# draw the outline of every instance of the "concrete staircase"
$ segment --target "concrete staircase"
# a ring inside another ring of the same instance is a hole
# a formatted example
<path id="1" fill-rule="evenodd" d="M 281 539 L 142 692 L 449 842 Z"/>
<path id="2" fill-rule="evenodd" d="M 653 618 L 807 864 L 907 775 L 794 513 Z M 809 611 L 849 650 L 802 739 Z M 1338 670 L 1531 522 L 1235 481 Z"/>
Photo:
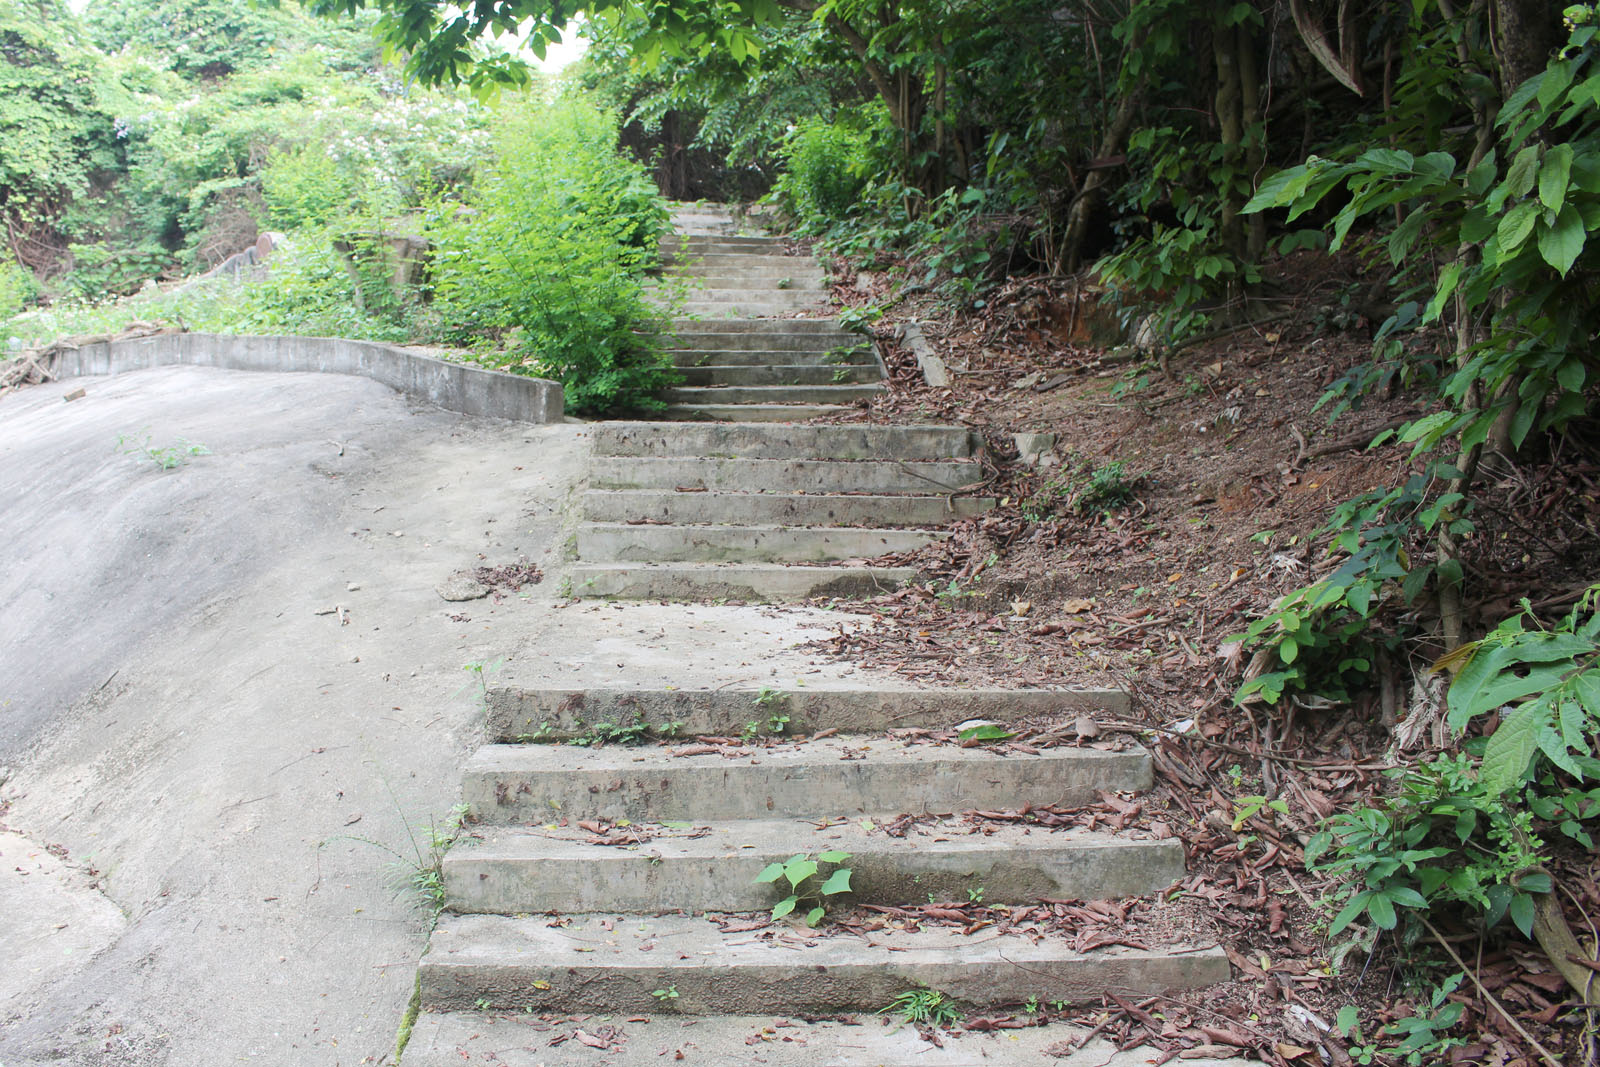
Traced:
<path id="1" fill-rule="evenodd" d="M 992 500 L 951 494 L 982 479 L 971 435 L 961 427 L 791 424 L 845 410 L 847 404 L 881 390 L 882 363 L 869 341 L 824 318 L 759 318 L 773 310 L 821 309 L 822 273 L 811 257 L 788 256 L 775 238 L 741 233 L 735 216 L 719 206 L 680 205 L 675 216 L 681 236 L 667 248 L 669 258 L 706 286 L 697 294 L 735 317 L 678 320 L 676 357 L 687 383 L 669 393 L 668 419 L 703 422 L 604 423 L 594 430 L 590 486 L 584 497 L 571 585 L 575 595 L 641 599 L 731 599 L 743 601 L 791 601 L 820 596 L 868 595 L 894 589 L 913 576 L 909 568 L 869 567 L 857 561 L 918 548 L 940 535 L 938 528 L 992 506 Z M 756 305 L 740 302 L 749 293 L 762 294 Z"/>
<path id="2" fill-rule="evenodd" d="M 685 384 L 667 394 L 669 418 L 747 421 L 792 421 L 836 412 L 882 391 L 883 366 L 869 339 L 841 328 L 831 317 L 824 271 L 815 257 L 788 255 L 781 239 L 745 232 L 733 214 L 719 206 L 683 204 L 673 213 L 679 236 L 663 242 L 662 256 L 669 269 L 669 287 L 683 287 L 687 299 L 673 325 L 675 362 L 684 370 Z"/>
<path id="3" fill-rule="evenodd" d="M 1072 720 L 1089 708 L 1126 714 L 1129 698 L 1119 691 L 687 690 L 663 689 L 491 690 L 486 744 L 467 761 L 462 794 L 476 821 L 441 865 L 446 901 L 419 972 L 419 1015 L 404 1055 L 404 1067 L 691 1063 L 942 1067 L 1060 1062 L 1072 1067 L 1131 1065 L 1097 1047 L 1061 1060 L 1062 1027 L 948 1035 L 934 1043 L 875 1014 L 909 992 L 939 990 L 970 1014 L 1097 999 L 1107 991 L 1134 998 L 1227 981 L 1230 966 L 1216 945 L 1079 946 L 1045 920 L 949 925 L 889 911 L 813 928 L 769 916 L 783 892 L 757 877 L 773 863 L 824 853 L 847 853 L 850 891 L 833 909 L 974 901 L 1011 909 L 1159 893 L 1184 874 L 1179 842 L 972 816 L 972 812 L 1093 803 L 1100 793 L 1133 793 L 1151 786 L 1151 759 L 1138 748 L 1046 747 L 1030 751 L 949 743 L 949 729 L 967 720 Z M 910 579 L 909 569 L 868 567 L 859 560 L 923 545 L 953 518 L 978 513 L 993 501 L 951 494 L 983 477 L 964 427 L 800 424 L 782 420 L 826 413 L 879 371 L 869 352 L 824 319 L 741 319 L 680 323 L 680 359 L 691 375 L 676 412 L 738 421 L 596 423 L 571 591 L 606 597 L 777 600 L 874 592 Z M 685 206 L 678 216 L 711 293 L 807 294 L 808 275 L 766 239 L 739 235 L 727 214 Z M 594 744 L 621 729 L 648 743 L 640 746 Z M 745 315 L 768 304 L 710 298 Z"/>
<path id="4" fill-rule="evenodd" d="M 972 716 L 1077 715 L 1086 707 L 1125 708 L 1126 696 L 1115 692 L 1006 692 L 816 691 L 793 695 L 724 691 L 499 691 L 490 696 L 491 742 L 469 760 L 462 790 L 477 823 L 443 862 L 447 903 L 419 972 L 420 1014 L 404 1064 L 656 1063 L 688 1040 L 698 1062 L 768 1062 L 764 1041 L 801 1041 L 814 1054 L 770 1063 L 1040 1063 L 1039 1049 L 1065 1034 L 962 1035 L 963 1059 L 929 1059 L 915 1031 L 816 1023 L 774 1036 L 774 1019 L 872 1015 L 909 990 L 938 989 L 971 1013 L 1098 999 L 1107 990 L 1133 998 L 1226 981 L 1230 969 L 1220 948 L 1192 945 L 1109 946 L 1084 952 L 1037 928 L 1009 933 L 903 921 L 888 915 L 852 928 L 771 921 L 766 913 L 784 893 L 755 879 L 767 864 L 831 849 L 849 853 L 850 904 L 907 905 L 934 901 L 1024 907 L 1046 900 L 1088 900 L 1156 894 L 1183 876 L 1184 858 L 1178 842 L 963 818 L 970 811 L 1093 802 L 1098 792 L 1142 791 L 1152 782 L 1149 757 L 1138 749 L 1047 748 L 1031 754 L 891 738 L 883 726 L 944 728 Z M 730 737 L 755 729 L 767 737 L 718 746 L 577 747 L 527 742 L 590 735 L 598 722 Z M 903 838 L 883 829 L 902 813 L 920 816 Z M 569 1036 L 602 1031 L 605 1050 Z"/>
<path id="5" fill-rule="evenodd" d="M 992 500 L 949 494 L 982 478 L 969 433 L 960 427 L 667 422 L 598 424 L 594 430 L 589 489 L 583 497 L 575 563 L 569 573 L 574 595 L 646 599 L 730 599 L 746 601 L 789 601 L 821 596 L 867 595 L 892 590 L 913 576 L 911 568 L 873 567 L 855 561 L 913 549 L 943 535 L 935 528 L 992 506 Z"/>

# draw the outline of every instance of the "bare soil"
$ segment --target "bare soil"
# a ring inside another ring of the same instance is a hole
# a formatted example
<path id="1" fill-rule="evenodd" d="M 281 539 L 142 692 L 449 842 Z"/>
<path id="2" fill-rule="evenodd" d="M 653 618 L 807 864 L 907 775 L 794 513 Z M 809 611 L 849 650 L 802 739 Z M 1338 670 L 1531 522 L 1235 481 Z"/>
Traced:
<path id="1" fill-rule="evenodd" d="M 1333 882 L 1304 868 L 1303 847 L 1323 817 L 1373 798 L 1391 780 L 1382 772 L 1426 758 L 1429 736 L 1403 753 L 1392 736 L 1395 723 L 1428 706 L 1434 617 L 1427 601 L 1385 608 L 1377 625 L 1407 638 L 1348 705 L 1238 706 L 1233 697 L 1249 663 L 1232 641 L 1286 594 L 1336 567 L 1323 526 L 1335 505 L 1365 491 L 1393 487 L 1422 468 L 1404 444 L 1367 445 L 1377 435 L 1424 411 L 1425 394 L 1396 387 L 1332 421 L 1317 402 L 1337 380 L 1371 358 L 1370 322 L 1335 298 L 1361 279 L 1353 261 L 1303 255 L 1272 280 L 1288 300 L 1258 325 L 1221 333 L 1160 360 L 1103 343 L 1116 329 L 1098 294 L 1078 280 L 1014 279 L 966 316 L 901 302 L 874 329 L 891 372 L 890 391 L 844 420 L 965 423 L 985 437 L 984 482 L 970 491 L 999 499 L 996 509 L 955 525 L 943 544 L 879 561 L 919 567 L 918 585 L 842 609 L 875 615 L 879 626 L 841 629 L 816 649 L 923 683 L 1053 686 L 1120 683 L 1136 697 L 1133 722 L 1096 718 L 1076 744 L 1131 731 L 1153 750 L 1159 787 L 1134 805 L 1113 796 L 1073 816 L 1182 838 L 1191 875 L 1166 901 L 1129 903 L 1101 929 L 1160 941 L 1222 940 L 1235 964 L 1236 983 L 1201 995 L 1128 1003 L 1113 997 L 1078 1020 L 1122 1044 L 1149 1042 L 1169 1052 L 1237 1047 L 1273 1064 L 1350 1064 L 1359 1042 L 1330 1028 L 1341 1006 L 1359 1006 L 1368 1041 L 1380 1024 L 1415 1014 L 1429 983 L 1455 971 L 1438 943 L 1398 947 L 1387 936 L 1366 947 L 1326 936 Z M 1514 460 L 1494 456 L 1480 477 L 1476 532 L 1465 545 L 1470 615 L 1480 632 L 1529 600 L 1546 619 L 1563 614 L 1600 572 L 1600 431 L 1589 423 Z M 1477 975 L 1450 996 L 1467 1007 L 1450 1064 L 1541 1063 L 1530 1034 L 1563 1063 L 1595 1063 L 1582 1012 L 1538 948 L 1500 927 L 1486 933 L 1462 921 L 1443 930 Z M 1600 861 L 1586 855 L 1564 858 L 1559 880 L 1572 890 L 1567 916 L 1578 932 L 1600 911 Z M 953 374 L 950 388 L 926 387 L 898 326 L 915 318 Z M 844 304 L 884 299 L 885 282 L 838 265 L 836 294 Z M 1016 453 L 1015 433 L 1054 434 L 1053 445 L 1028 464 Z M 1289 810 L 1238 818 L 1249 797 L 1281 799 Z"/>

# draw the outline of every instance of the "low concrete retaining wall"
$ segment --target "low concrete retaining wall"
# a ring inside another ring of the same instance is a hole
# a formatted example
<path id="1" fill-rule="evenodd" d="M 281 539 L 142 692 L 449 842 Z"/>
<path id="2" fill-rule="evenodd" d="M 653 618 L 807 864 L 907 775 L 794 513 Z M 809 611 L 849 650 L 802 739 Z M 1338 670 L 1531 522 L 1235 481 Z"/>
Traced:
<path id="1" fill-rule="evenodd" d="M 310 372 L 361 375 L 449 411 L 535 423 L 559 422 L 563 419 L 564 395 L 560 383 L 450 363 L 381 343 L 337 339 L 285 336 L 241 336 L 194 333 L 174 333 L 93 343 L 58 353 L 50 370 L 59 378 L 108 375 L 177 364 L 266 372 Z"/>

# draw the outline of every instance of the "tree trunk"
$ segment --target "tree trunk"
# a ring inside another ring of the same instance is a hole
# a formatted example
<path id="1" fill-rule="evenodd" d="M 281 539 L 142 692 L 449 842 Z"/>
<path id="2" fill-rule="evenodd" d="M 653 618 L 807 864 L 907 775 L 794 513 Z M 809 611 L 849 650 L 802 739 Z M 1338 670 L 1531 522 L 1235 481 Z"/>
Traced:
<path id="1" fill-rule="evenodd" d="M 1236 26 L 1241 96 L 1241 114 L 1244 136 L 1246 140 L 1245 159 L 1249 188 L 1253 191 L 1265 165 L 1265 131 L 1262 126 L 1261 89 L 1253 41 L 1246 23 Z M 1250 216 L 1247 224 L 1246 251 L 1249 262 L 1258 262 L 1265 251 L 1267 234 L 1265 214 L 1258 212 Z"/>
<path id="2" fill-rule="evenodd" d="M 1524 81 L 1544 70 L 1555 49 L 1561 42 L 1561 5 L 1550 0 L 1492 0 L 1493 29 L 1492 40 L 1499 68 L 1502 99 Z"/>
<path id="3" fill-rule="evenodd" d="M 1214 99 L 1214 110 L 1219 129 L 1220 142 L 1224 150 L 1223 167 L 1230 170 L 1241 165 L 1244 128 L 1242 108 L 1242 92 L 1238 51 L 1238 35 L 1232 27 L 1213 26 L 1212 47 L 1217 76 L 1217 86 Z M 1228 178 L 1221 190 L 1218 232 L 1221 243 L 1236 260 L 1243 262 L 1247 251 L 1241 212 L 1242 205 L 1236 178 Z"/>
<path id="4" fill-rule="evenodd" d="M 1102 199 L 1104 186 L 1110 181 L 1111 167 L 1103 166 L 1087 173 L 1081 187 L 1071 203 L 1062 244 L 1062 260 L 1068 273 L 1076 272 L 1082 265 L 1082 249 L 1089 221 Z M 1119 100 L 1117 109 L 1105 131 L 1098 149 L 1097 160 L 1107 160 L 1121 151 L 1132 128 L 1142 94 L 1142 84 Z M 1131 47 L 1138 47 L 1140 42 L 1134 42 Z"/>

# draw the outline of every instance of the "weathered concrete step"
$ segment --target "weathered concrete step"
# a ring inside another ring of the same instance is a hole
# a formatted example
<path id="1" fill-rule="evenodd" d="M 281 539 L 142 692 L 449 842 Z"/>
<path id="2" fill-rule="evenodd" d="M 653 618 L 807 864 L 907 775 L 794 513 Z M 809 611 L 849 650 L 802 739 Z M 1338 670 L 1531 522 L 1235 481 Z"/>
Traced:
<path id="1" fill-rule="evenodd" d="M 650 1013 L 661 1008 L 655 990 L 675 989 L 674 1010 L 689 1014 L 749 1013 L 781 1005 L 786 1012 L 822 1014 L 881 1007 L 911 988 L 938 989 L 973 1009 L 1013 1003 L 1034 994 L 1042 1001 L 1088 1002 L 1100 999 L 1107 990 L 1132 998 L 1216 984 L 1230 979 L 1228 960 L 1219 948 L 1180 947 L 1147 951 L 1114 946 L 1083 954 L 1051 941 L 1033 942 L 1021 936 L 966 937 L 958 928 L 875 932 L 870 940 L 852 936 L 822 936 L 804 929 L 765 939 L 749 934 L 723 935 L 707 920 L 688 918 L 630 918 L 621 923 L 595 917 L 553 927 L 546 917 L 443 915 L 420 966 L 421 1001 L 426 1008 L 462 1009 L 476 1006 L 546 1012 Z"/>
<path id="2" fill-rule="evenodd" d="M 718 352 L 786 353 L 784 357 L 767 360 L 771 362 L 781 362 L 805 354 L 823 357 L 831 353 L 845 354 L 871 350 L 867 340 L 859 335 L 840 331 L 829 333 L 777 333 L 754 330 L 742 333 L 685 331 L 668 340 L 668 351 Z M 815 320 L 751 320 L 744 325 L 758 326 L 769 321 L 775 325 Z"/>
<path id="3" fill-rule="evenodd" d="M 744 404 L 817 403 L 848 404 L 877 396 L 886 390 L 880 383 L 852 384 L 743 386 L 673 387 L 663 391 L 663 398 L 670 403 L 690 404 Z"/>
<path id="4" fill-rule="evenodd" d="M 588 522 L 580 525 L 577 532 L 577 557 L 587 562 L 621 561 L 656 562 L 818 562 L 868 558 L 917 549 L 944 536 L 927 530 L 805 527 L 773 525 L 673 525 Z"/>
<path id="5" fill-rule="evenodd" d="M 785 603 L 819 597 L 861 597 L 893 592 L 916 577 L 915 569 L 854 566 L 800 566 L 754 563 L 726 564 L 679 563 L 652 564 L 634 563 L 577 563 L 568 571 L 575 596 L 625 599 L 698 601 L 720 599 L 753 602 Z"/>
<path id="6" fill-rule="evenodd" d="M 479 818 L 488 823 L 547 822 L 554 816 L 624 818 L 633 820 L 760 819 L 779 814 L 796 818 L 978 810 L 1089 802 L 1100 791 L 1140 791 L 1150 787 L 1152 770 L 1148 754 L 1140 750 L 1117 752 L 1075 748 L 1045 749 L 1037 755 L 1002 754 L 983 747 L 967 748 L 861 737 L 779 745 L 733 759 L 719 754 L 674 756 L 668 747 L 609 747 L 580 750 L 558 745 L 485 745 L 470 757 L 463 778 L 463 800 Z"/>
<path id="7" fill-rule="evenodd" d="M 846 348 L 817 348 L 813 350 L 789 350 L 690 348 L 669 349 L 675 364 L 680 367 L 711 366 L 763 366 L 776 365 L 816 367 L 863 366 L 878 367 L 878 360 L 869 346 Z"/>
<path id="8" fill-rule="evenodd" d="M 458 844 L 445 856 L 442 867 L 449 910 L 461 913 L 593 912 L 756 911 L 772 907 L 789 889 L 755 881 L 767 865 L 831 849 L 851 854 L 836 866 L 850 868 L 851 903 L 906 904 L 931 900 L 967 902 L 976 893 L 988 904 L 1022 904 L 1044 899 L 1116 899 L 1160 893 L 1185 875 L 1185 854 L 1178 840 L 1139 840 L 1078 830 L 1052 831 L 1021 826 L 979 827 L 950 820 L 918 825 L 898 839 L 849 819 L 819 830 L 817 823 L 789 820 L 752 820 L 679 828 L 634 823 L 627 833 L 650 835 L 646 843 L 628 847 L 589 843 L 590 832 L 573 827 L 558 830 L 493 828 Z"/>
<path id="9" fill-rule="evenodd" d="M 830 385 L 867 383 L 881 381 L 883 376 L 876 363 L 846 364 L 815 364 L 735 365 L 702 364 L 681 367 L 683 382 L 689 386 L 709 387 L 713 386 Z"/>
<path id="10" fill-rule="evenodd" d="M 763 724 L 778 715 L 787 716 L 785 736 L 808 734 L 828 728 L 868 734 L 894 728 L 948 728 L 975 717 L 1007 723 L 1021 718 L 1070 717 L 1094 710 L 1125 717 L 1130 707 L 1130 695 L 1119 689 L 1007 690 L 846 689 L 834 690 L 805 688 L 787 692 L 722 689 L 528 689 L 495 688 L 488 691 L 487 732 L 492 742 L 513 743 L 532 737 L 555 741 L 576 737 L 599 722 L 620 726 L 642 721 L 658 731 L 674 723 L 682 736 L 738 734 L 753 718 Z"/>
<path id="11" fill-rule="evenodd" d="M 711 273 L 742 274 L 750 273 L 783 275 L 786 271 L 802 271 L 820 276 L 827 270 L 821 261 L 812 256 L 765 252 L 736 247 L 700 246 L 681 255 L 673 254 L 671 258 L 671 268 L 674 272 L 695 269 L 704 269 Z"/>
<path id="12" fill-rule="evenodd" d="M 729 276 L 775 278 L 807 276 L 821 278 L 826 274 L 820 261 L 808 256 L 793 256 L 729 253 L 708 250 L 673 257 L 670 261 L 673 274 L 692 273 Z"/>
<path id="13" fill-rule="evenodd" d="M 750 320 L 766 318 L 780 319 L 786 322 L 795 320 L 789 316 L 802 315 L 831 315 L 831 308 L 819 299 L 806 301 L 754 299 L 727 302 L 699 299 L 697 294 L 691 293 L 691 298 L 677 307 L 682 314 L 698 317 L 702 324 L 720 322 L 747 324 Z M 831 318 L 817 317 L 813 321 L 832 322 Z"/>
<path id="14" fill-rule="evenodd" d="M 659 244 L 665 250 L 672 250 L 685 246 L 691 249 L 714 247 L 724 247 L 732 249 L 746 249 L 775 250 L 781 255 L 787 241 L 780 237 L 765 235 L 724 235 L 677 235 L 664 237 Z"/>
<path id="15" fill-rule="evenodd" d="M 814 318 L 762 323 L 742 323 L 737 321 L 705 323 L 694 319 L 681 318 L 673 321 L 674 332 L 751 333 L 786 334 L 819 333 L 843 335 L 863 341 L 863 335 L 845 330 L 836 319 Z"/>
<path id="16" fill-rule="evenodd" d="M 681 1060 L 700 1065 L 760 1064 L 764 1067 L 1025 1067 L 1147 1067 L 1161 1055 L 1151 1046 L 1119 1051 L 1116 1045 L 1061 1023 L 1016 1030 L 946 1032 L 935 1046 L 897 1017 L 875 1017 L 876 1006 L 849 1022 L 808 1022 L 779 1014 L 681 1017 L 670 1014 L 670 1001 L 665 1009 L 658 1003 L 649 1014 L 607 1021 L 617 1037 L 605 1051 L 589 1047 L 574 1035 L 588 1023 L 553 1024 L 522 1014 L 498 1015 L 479 1011 L 425 1012 L 418 1016 L 405 1051 L 404 1067 L 653 1067 Z M 1239 1059 L 1183 1059 L 1180 1067 L 1242 1067 Z M 781 1012 L 784 1004 L 768 1004 L 770 1012 Z M 1077 1043 L 1086 1043 L 1074 1053 L 1066 1050 Z"/>
<path id="17" fill-rule="evenodd" d="M 957 461 L 848 461 L 666 457 L 662 458 L 597 455 L 590 462 L 590 483 L 592 488 L 641 489 L 703 488 L 707 490 L 897 494 L 937 494 L 952 491 L 979 479 L 981 472 L 976 463 Z"/>
<path id="18" fill-rule="evenodd" d="M 583 516 L 594 522 L 624 522 L 641 519 L 687 524 L 766 524 L 846 527 L 939 526 L 989 510 L 995 504 L 994 498 L 886 496 L 876 495 L 683 492 L 647 490 L 590 490 L 583 495 Z"/>
<path id="19" fill-rule="evenodd" d="M 974 435 L 965 427 L 934 425 L 835 425 L 774 427 L 769 425 L 713 424 L 698 426 L 665 426 L 655 422 L 607 422 L 594 425 L 591 431 L 595 456 L 636 457 L 692 457 L 790 460 L 794 459 L 865 460 L 958 460 L 972 456 Z M 768 484 L 759 487 L 772 491 L 780 487 Z"/>
<path id="20" fill-rule="evenodd" d="M 755 292 L 767 298 L 787 293 L 806 294 L 808 300 L 817 299 L 815 295 L 829 288 L 821 273 L 808 274 L 773 272 L 766 274 L 747 273 L 742 275 L 714 274 L 704 270 L 678 271 L 674 276 L 688 283 L 690 294 L 726 293 L 731 295 L 719 299 L 744 299 L 731 294 L 742 293 L 747 296 Z"/>
<path id="21" fill-rule="evenodd" d="M 789 423 L 842 414 L 852 410 L 851 406 L 827 404 L 768 405 L 742 404 L 667 404 L 661 413 L 662 419 L 668 421 L 699 422 L 750 422 Z"/>
<path id="22" fill-rule="evenodd" d="M 684 292 L 689 303 L 738 306 L 748 304 L 758 304 L 802 308 L 816 305 L 824 298 L 819 287 L 807 288 L 801 287 L 781 288 L 773 286 L 751 286 L 732 288 L 718 288 L 689 284 Z M 658 287 L 647 287 L 644 292 L 647 297 L 656 295 L 660 291 Z"/>

